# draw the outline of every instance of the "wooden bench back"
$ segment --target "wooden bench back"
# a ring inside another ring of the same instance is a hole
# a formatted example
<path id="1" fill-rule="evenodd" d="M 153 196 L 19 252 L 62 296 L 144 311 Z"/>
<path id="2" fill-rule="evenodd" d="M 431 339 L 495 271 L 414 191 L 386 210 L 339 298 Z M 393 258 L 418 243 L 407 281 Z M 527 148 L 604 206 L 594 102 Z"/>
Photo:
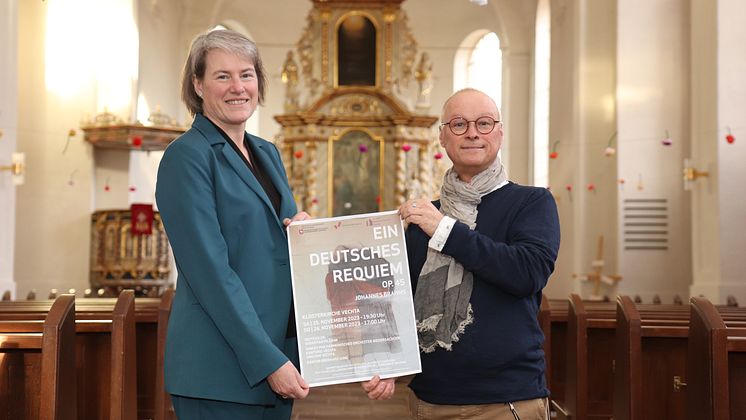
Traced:
<path id="1" fill-rule="evenodd" d="M 689 336 L 687 362 L 687 418 L 707 420 L 738 418 L 734 416 L 746 417 L 746 402 L 743 398 L 746 394 L 746 327 L 739 326 L 743 310 L 726 310 L 720 311 L 706 298 L 694 297 L 691 299 Z M 724 317 L 730 318 L 728 323 L 724 322 Z"/>
<path id="2" fill-rule="evenodd" d="M 63 295 L 55 299 L 43 321 L 38 320 L 6 319 L 0 315 L 0 353 L 2 353 L 2 365 L 0 383 L 7 384 L 8 388 L 0 392 L 0 415 L 4 418 L 38 418 L 44 420 L 77 420 L 76 400 L 75 339 L 75 300 L 73 295 Z"/>

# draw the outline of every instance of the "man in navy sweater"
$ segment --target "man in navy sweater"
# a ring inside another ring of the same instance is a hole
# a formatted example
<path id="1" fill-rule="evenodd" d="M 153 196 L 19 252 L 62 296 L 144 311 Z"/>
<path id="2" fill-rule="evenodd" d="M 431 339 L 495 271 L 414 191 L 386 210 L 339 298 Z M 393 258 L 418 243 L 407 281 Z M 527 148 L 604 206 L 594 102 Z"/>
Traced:
<path id="1" fill-rule="evenodd" d="M 408 223 L 407 246 L 411 275 L 415 289 L 415 306 L 423 371 L 411 380 L 410 413 L 414 419 L 548 419 L 548 391 L 544 373 L 543 335 L 537 317 L 543 288 L 553 270 L 560 243 L 560 232 L 556 204 L 547 189 L 523 186 L 510 182 L 497 154 L 503 139 L 503 128 L 495 102 L 480 90 L 466 89 L 453 94 L 444 104 L 439 138 L 453 165 L 445 174 L 440 200 L 433 203 L 425 199 L 407 201 L 400 208 L 401 217 Z"/>

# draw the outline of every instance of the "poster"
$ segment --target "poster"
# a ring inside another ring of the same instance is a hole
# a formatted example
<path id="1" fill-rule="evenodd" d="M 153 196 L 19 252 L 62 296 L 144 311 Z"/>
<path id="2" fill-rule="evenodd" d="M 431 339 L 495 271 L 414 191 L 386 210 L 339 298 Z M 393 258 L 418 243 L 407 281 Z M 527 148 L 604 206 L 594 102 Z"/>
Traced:
<path id="1" fill-rule="evenodd" d="M 377 374 L 384 378 L 413 374 L 421 371 L 414 314 L 413 301 L 402 221 L 396 211 L 383 212 L 295 222 L 288 227 L 288 236 L 301 373 L 310 386 L 317 386 L 368 380 Z"/>

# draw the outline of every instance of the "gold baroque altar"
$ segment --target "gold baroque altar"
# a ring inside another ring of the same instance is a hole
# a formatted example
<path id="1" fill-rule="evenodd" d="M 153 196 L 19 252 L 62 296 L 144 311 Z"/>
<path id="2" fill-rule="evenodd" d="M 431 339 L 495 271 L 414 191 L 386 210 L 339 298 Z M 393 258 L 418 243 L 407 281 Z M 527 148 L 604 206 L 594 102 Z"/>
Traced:
<path id="1" fill-rule="evenodd" d="M 409 28 L 407 15 L 400 7 L 403 0 L 365 1 L 313 0 L 313 6 L 295 52 L 289 50 L 281 75 L 286 89 L 285 114 L 274 116 L 282 128 L 276 139 L 299 207 L 316 216 L 334 216 L 369 212 L 395 208 L 411 196 L 434 196 L 443 171 L 437 150 L 436 117 L 429 115 L 429 96 L 432 89 L 432 66 L 426 53 L 422 53 L 418 62 L 417 44 Z"/>

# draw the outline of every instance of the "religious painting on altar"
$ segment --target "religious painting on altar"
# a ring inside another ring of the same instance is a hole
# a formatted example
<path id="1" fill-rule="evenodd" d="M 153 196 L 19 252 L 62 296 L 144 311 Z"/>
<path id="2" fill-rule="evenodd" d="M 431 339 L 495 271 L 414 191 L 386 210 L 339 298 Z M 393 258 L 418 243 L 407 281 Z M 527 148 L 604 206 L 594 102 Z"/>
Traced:
<path id="1" fill-rule="evenodd" d="M 332 159 L 330 179 L 330 207 L 332 216 L 339 216 L 375 212 L 379 211 L 381 170 L 382 166 L 381 141 L 373 138 L 365 131 L 353 130 L 336 139 L 332 139 L 331 144 Z"/>
<path id="2" fill-rule="evenodd" d="M 371 20 L 362 15 L 352 14 L 342 20 L 337 32 L 338 40 L 337 46 L 338 80 L 338 86 L 349 86 L 353 85 L 376 86 L 376 29 Z"/>

